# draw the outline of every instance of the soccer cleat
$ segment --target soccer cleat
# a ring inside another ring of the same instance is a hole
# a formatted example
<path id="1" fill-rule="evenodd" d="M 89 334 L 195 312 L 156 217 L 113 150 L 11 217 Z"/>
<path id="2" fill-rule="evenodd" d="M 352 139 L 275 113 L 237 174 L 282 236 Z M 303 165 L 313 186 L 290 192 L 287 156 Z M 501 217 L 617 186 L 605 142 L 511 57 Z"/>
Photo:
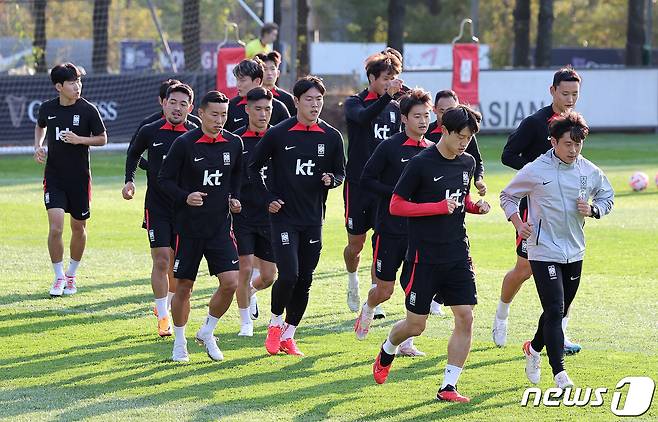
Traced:
<path id="1" fill-rule="evenodd" d="M 287 354 L 297 356 L 304 356 L 304 353 L 300 351 L 296 344 L 295 340 L 293 338 L 289 338 L 280 342 L 280 351 L 281 351 Z"/>
<path id="2" fill-rule="evenodd" d="M 187 349 L 187 344 L 186 342 L 182 344 L 178 344 L 174 343 L 173 351 L 172 356 L 172 361 L 177 362 L 189 362 L 189 355 Z"/>
<path id="3" fill-rule="evenodd" d="M 470 402 L 470 398 L 467 397 L 460 394 L 455 387 L 451 385 L 447 385 L 447 386 L 441 389 L 437 392 L 436 399 L 440 401 L 457 402 L 462 403 L 466 403 Z"/>
<path id="4" fill-rule="evenodd" d="M 564 354 L 567 355 L 572 355 L 576 354 L 580 352 L 582 348 L 579 344 L 571 342 L 565 335 L 564 340 Z"/>
<path id="5" fill-rule="evenodd" d="M 253 336 L 253 325 L 254 324 L 251 323 L 247 324 L 241 324 L 240 330 L 238 334 L 238 336 L 242 336 L 251 337 Z"/>
<path id="6" fill-rule="evenodd" d="M 282 331 L 282 327 L 275 325 L 269 325 L 267 336 L 265 342 L 265 347 L 269 354 L 273 355 L 277 355 L 280 350 L 281 339 Z"/>
<path id="7" fill-rule="evenodd" d="M 65 275 L 66 281 L 65 286 L 63 292 L 64 295 L 72 295 L 76 293 L 77 291 L 76 282 L 76 278 L 75 276 L 71 276 Z"/>
<path id="8" fill-rule="evenodd" d="M 374 309 L 374 319 L 383 319 L 387 316 L 386 315 L 381 305 L 377 305 Z"/>
<path id="9" fill-rule="evenodd" d="M 419 357 L 426 356 L 426 353 L 421 351 L 411 342 L 408 344 L 404 341 L 398 348 L 397 356 L 412 357 Z"/>
<path id="10" fill-rule="evenodd" d="M 66 279 L 64 278 L 56 278 L 54 281 L 49 293 L 51 297 L 60 297 L 63 295 L 65 283 L 66 283 Z"/>
<path id="11" fill-rule="evenodd" d="M 354 286 L 348 286 L 347 297 L 347 304 L 349 308 L 353 313 L 359 311 L 360 303 L 361 303 L 359 293 L 359 289 L 358 285 Z"/>
<path id="12" fill-rule="evenodd" d="M 171 336 L 172 334 L 172 328 L 169 322 L 169 317 L 164 317 L 166 318 L 160 319 L 158 321 L 158 333 L 160 337 L 164 337 Z"/>
<path id="13" fill-rule="evenodd" d="M 381 355 L 381 349 L 373 365 L 373 376 L 377 384 L 383 384 L 386 380 L 389 374 L 392 364 L 383 367 L 380 363 Z"/>
<path id="14" fill-rule="evenodd" d="M 573 388 L 574 387 L 574 383 L 573 382 L 569 377 L 565 370 L 563 370 L 554 376 L 554 379 L 557 387 L 563 389 L 569 388 Z"/>
<path id="15" fill-rule="evenodd" d="M 430 310 L 430 314 L 438 316 L 445 316 L 445 313 L 442 308 L 440 303 L 437 302 L 433 300 L 431 303 Z"/>
<path id="16" fill-rule="evenodd" d="M 195 339 L 198 344 L 204 346 L 206 350 L 208 356 L 214 361 L 220 361 L 224 359 L 223 353 L 222 353 L 217 344 L 217 338 L 213 335 L 205 335 L 199 330 L 196 334 Z"/>
<path id="17" fill-rule="evenodd" d="M 508 326 L 508 319 L 500 319 L 495 316 L 494 319 L 492 331 L 493 340 L 496 346 L 500 347 L 504 347 L 506 343 L 507 334 Z"/>
<path id="18" fill-rule="evenodd" d="M 535 355 L 531 353 L 530 349 L 531 341 L 526 341 L 523 345 L 523 351 L 526 358 L 526 365 L 525 372 L 528 379 L 531 383 L 535 384 L 539 383 L 541 374 L 541 370 L 540 366 L 541 362 L 541 357 L 539 354 Z"/>
<path id="19" fill-rule="evenodd" d="M 259 315 L 259 311 L 257 299 L 256 294 L 253 294 L 250 298 L 249 308 L 250 310 L 250 316 L 252 320 L 256 320 L 257 319 Z"/>
<path id="20" fill-rule="evenodd" d="M 354 327 L 355 335 L 358 340 L 364 340 L 369 332 L 369 327 L 372 322 L 372 318 L 365 317 L 362 309 L 355 322 Z"/>

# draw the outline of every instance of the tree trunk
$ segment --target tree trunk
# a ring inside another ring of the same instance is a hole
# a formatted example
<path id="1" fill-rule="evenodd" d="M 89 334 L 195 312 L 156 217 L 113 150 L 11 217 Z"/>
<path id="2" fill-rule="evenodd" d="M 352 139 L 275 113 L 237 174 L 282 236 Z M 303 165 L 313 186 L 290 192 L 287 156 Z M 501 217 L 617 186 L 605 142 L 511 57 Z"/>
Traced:
<path id="1" fill-rule="evenodd" d="M 308 24 L 309 10 L 308 0 L 297 0 L 297 38 L 298 42 L 297 55 L 298 64 L 297 73 L 297 78 L 305 76 L 310 73 L 309 42 Z"/>
<path id="2" fill-rule="evenodd" d="M 552 37 L 554 16 L 553 7 L 554 0 L 540 0 L 538 18 L 536 47 L 535 52 L 535 67 L 549 67 L 551 63 Z"/>
<path id="3" fill-rule="evenodd" d="M 627 37 L 626 48 L 626 65 L 631 66 L 638 66 L 642 65 L 642 57 L 643 47 L 645 43 L 645 0 L 629 0 L 628 5 Z"/>
<path id="4" fill-rule="evenodd" d="M 197 71 L 201 69 L 200 28 L 200 0 L 184 0 L 183 5 L 182 32 L 185 67 L 186 70 Z"/>
<path id="5" fill-rule="evenodd" d="M 109 9 L 111 0 L 94 0 L 93 17 L 93 41 L 92 66 L 94 73 L 107 73 L 108 65 L 108 31 Z"/>
<path id="6" fill-rule="evenodd" d="M 47 0 L 35 0 L 33 12 L 35 26 L 34 30 L 33 47 L 33 53 L 35 68 L 36 73 L 47 73 L 46 55 L 45 57 L 47 39 L 46 36 L 46 10 Z"/>
<path id="7" fill-rule="evenodd" d="M 397 50 L 402 54 L 404 54 L 403 50 L 404 36 L 404 24 L 406 8 L 404 0 L 389 0 L 388 5 L 388 22 L 387 45 Z"/>
<path id="8" fill-rule="evenodd" d="M 514 20 L 514 39 L 513 62 L 513 67 L 529 67 L 529 45 L 530 23 L 530 0 L 517 0 L 513 14 Z"/>

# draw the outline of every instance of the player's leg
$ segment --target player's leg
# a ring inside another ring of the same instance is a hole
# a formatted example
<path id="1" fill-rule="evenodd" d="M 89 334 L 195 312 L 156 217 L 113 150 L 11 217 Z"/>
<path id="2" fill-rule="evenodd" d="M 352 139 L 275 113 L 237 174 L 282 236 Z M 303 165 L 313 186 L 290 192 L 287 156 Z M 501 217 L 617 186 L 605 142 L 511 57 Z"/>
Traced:
<path id="1" fill-rule="evenodd" d="M 348 242 L 343 252 L 344 260 L 348 276 L 347 302 L 349 309 L 353 312 L 357 312 L 361 304 L 359 292 L 359 288 L 358 269 L 360 261 L 360 255 L 363 249 L 366 239 L 368 230 L 374 227 L 374 216 L 372 209 L 376 207 L 377 201 L 360 189 L 359 186 L 352 183 L 345 182 L 343 191 L 345 207 L 345 224 L 347 232 Z"/>
<path id="2" fill-rule="evenodd" d="M 349 309 L 354 312 L 357 311 L 360 304 L 358 269 L 360 261 L 360 255 L 366 240 L 367 234 L 352 234 L 348 233 L 348 243 L 344 249 L 343 255 L 348 276 L 348 284 L 347 301 Z"/>
<path id="3" fill-rule="evenodd" d="M 239 265 L 238 286 L 236 292 L 236 298 L 241 322 L 240 327 L 239 336 L 253 336 L 253 324 L 251 319 L 249 310 L 250 294 L 250 284 L 252 277 L 254 258 L 255 241 L 256 233 L 247 225 L 241 223 L 239 224 L 234 224 L 234 232 L 238 247 L 239 261 Z"/>
<path id="4" fill-rule="evenodd" d="M 175 249 L 176 247 L 175 244 L 171 246 L 169 251 L 170 257 L 169 261 L 170 263 L 167 276 L 168 283 L 167 302 L 167 309 L 171 311 L 171 304 L 176 291 L 177 284 L 177 280 L 174 276 L 173 272 L 173 268 L 175 255 Z M 172 234 L 172 238 L 176 241 L 177 237 L 175 234 Z"/>
<path id="5" fill-rule="evenodd" d="M 65 277 L 65 273 L 63 265 L 63 252 L 64 248 L 63 239 L 63 230 L 65 213 L 63 208 L 51 208 L 47 210 L 49 227 L 48 238 L 48 248 L 52 265 L 54 270 L 55 276 L 53 284 L 50 291 L 50 296 L 62 296 L 66 281 Z"/>
<path id="6" fill-rule="evenodd" d="M 76 272 L 85 250 L 87 238 L 86 225 L 86 221 L 90 216 L 91 185 L 91 181 L 87 179 L 86 183 L 81 183 L 66 189 L 69 206 L 67 210 L 70 214 L 71 239 L 70 242 L 70 260 L 69 267 L 66 272 L 66 286 L 64 290 L 64 294 L 73 294 L 77 292 L 76 281 Z"/>
<path id="7" fill-rule="evenodd" d="M 255 267 L 250 281 L 249 300 L 249 312 L 252 320 L 258 319 L 259 313 L 258 303 L 256 293 L 260 290 L 269 288 L 275 280 L 277 271 L 272 248 L 271 232 L 269 226 L 257 227 L 257 234 L 254 253 L 255 257 L 254 261 L 259 270 L 257 276 Z"/>
<path id="8" fill-rule="evenodd" d="M 578 353 L 582 349 L 580 345 L 572 342 L 567 338 L 566 329 L 572 302 L 575 296 L 580 282 L 582 267 L 582 261 L 578 261 L 569 264 L 563 265 L 563 278 L 565 302 L 564 309 L 564 316 L 561 324 L 564 337 L 564 349 L 565 355 L 570 355 Z"/>
<path id="9" fill-rule="evenodd" d="M 151 250 L 152 263 L 151 284 L 154 295 L 155 308 L 158 321 L 158 334 L 162 337 L 171 335 L 171 329 L 169 315 L 168 302 L 169 282 L 168 275 L 171 264 L 171 249 L 168 245 L 163 247 L 152 247 Z"/>

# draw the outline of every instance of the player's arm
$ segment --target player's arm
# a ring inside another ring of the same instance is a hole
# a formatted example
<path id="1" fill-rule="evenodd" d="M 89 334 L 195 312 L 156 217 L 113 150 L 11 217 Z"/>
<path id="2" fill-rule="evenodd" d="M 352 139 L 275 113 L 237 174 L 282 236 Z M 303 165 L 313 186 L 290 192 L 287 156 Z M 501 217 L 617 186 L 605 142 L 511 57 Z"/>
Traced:
<path id="1" fill-rule="evenodd" d="M 132 199 L 135 193 L 135 185 L 134 183 L 136 170 L 138 166 L 141 156 L 148 147 L 149 137 L 144 127 L 142 127 L 133 141 L 129 145 L 127 153 L 125 168 L 125 175 L 124 182 L 125 184 L 122 190 L 122 195 L 124 199 L 128 200 Z"/>
<path id="2" fill-rule="evenodd" d="M 148 160 L 142 156 L 139 161 L 138 166 L 141 170 L 147 171 L 148 169 Z M 129 144 L 129 148 L 134 142 L 141 128 L 145 125 L 144 121 L 142 121 L 137 128 L 132 136 Z"/>
<path id="3" fill-rule="evenodd" d="M 257 143 L 251 155 L 247 169 L 248 178 L 255 188 L 261 192 L 267 200 L 268 203 L 281 200 L 270 192 L 260 171 L 260 170 L 268 161 L 271 157 L 275 146 L 275 139 L 272 134 L 272 130 L 268 130 L 261 140 Z"/>
<path id="4" fill-rule="evenodd" d="M 171 147 L 168 153 L 164 159 L 158 177 L 158 182 L 163 191 L 169 195 L 176 203 L 182 204 L 187 202 L 188 197 L 191 193 L 181 188 L 177 183 L 179 175 L 181 174 L 184 161 L 186 155 L 184 142 L 174 142 Z"/>
<path id="5" fill-rule="evenodd" d="M 41 127 L 39 121 L 35 126 L 35 132 L 34 139 L 35 137 L 34 150 L 34 160 L 38 163 L 42 164 L 45 163 L 46 157 L 46 149 L 43 145 L 46 133 L 46 127 Z"/>
<path id="6" fill-rule="evenodd" d="M 323 173 L 322 181 L 325 187 L 332 189 L 338 187 L 343 183 L 345 175 L 345 167 L 344 148 L 342 136 L 339 132 L 336 132 L 336 139 L 331 169 L 331 172 Z"/>
<path id="7" fill-rule="evenodd" d="M 596 179 L 596 183 L 591 192 L 592 198 L 592 204 L 580 199 L 578 201 L 578 207 L 579 211 L 582 215 L 592 217 L 597 219 L 611 212 L 614 204 L 614 191 L 606 175 L 600 170 L 598 170 L 598 176 Z"/>
<path id="8" fill-rule="evenodd" d="M 361 125 L 368 125 L 380 114 L 392 99 L 392 96 L 387 93 L 379 97 L 379 99 L 368 106 L 364 106 L 360 99 L 355 96 L 349 97 L 345 102 L 345 113 L 347 120 L 351 120 Z"/>
<path id="9" fill-rule="evenodd" d="M 288 119 L 291 116 L 287 108 L 283 103 L 278 100 L 273 101 L 273 107 L 277 117 L 272 116 L 272 124 L 275 125 L 284 120 Z"/>
<path id="10" fill-rule="evenodd" d="M 529 161 L 520 155 L 529 147 L 531 142 L 537 138 L 537 135 L 534 124 L 533 119 L 527 118 L 522 120 L 518 128 L 509 135 L 508 140 L 503 149 L 501 160 L 503 164 L 514 169 L 519 170 L 523 168 Z"/>
<path id="11" fill-rule="evenodd" d="M 242 182 L 242 177 L 241 179 L 243 165 L 242 158 L 243 145 L 240 139 L 240 148 L 233 166 L 231 171 L 230 194 L 229 205 L 231 213 L 238 213 L 241 211 L 240 194 Z"/>
<path id="12" fill-rule="evenodd" d="M 487 191 L 487 187 L 484 181 L 484 166 L 482 157 L 480 152 L 479 147 L 476 136 L 473 136 L 466 150 L 466 152 L 473 156 L 475 163 L 474 184 L 478 191 L 481 196 L 485 195 Z"/>
<path id="13" fill-rule="evenodd" d="M 103 146 L 107 144 L 107 136 L 106 129 L 97 108 L 94 106 L 90 106 L 90 108 L 86 115 L 89 120 L 89 124 L 91 133 L 91 136 L 80 136 L 71 131 L 65 132 L 62 137 L 64 142 L 72 144 L 90 146 Z"/>
<path id="14" fill-rule="evenodd" d="M 439 202 L 417 203 L 410 201 L 411 196 L 420 184 L 421 170 L 418 161 L 412 159 L 406 167 L 401 176 L 394 190 L 389 207 L 389 211 L 391 215 L 406 217 L 417 217 L 452 214 L 458 203 L 453 199 L 445 199 Z"/>
<path id="15" fill-rule="evenodd" d="M 368 190 L 376 192 L 381 195 L 392 195 L 395 186 L 386 184 L 381 182 L 380 178 L 387 164 L 387 150 L 386 152 L 387 143 L 381 142 L 376 148 L 364 167 L 361 177 L 360 184 Z"/>
<path id="16" fill-rule="evenodd" d="M 532 224 L 522 221 L 519 212 L 519 204 L 522 198 L 531 193 L 536 183 L 535 179 L 532 174 L 532 166 L 526 166 L 519 171 L 504 189 L 500 192 L 500 205 L 504 212 L 506 217 L 515 227 L 518 233 L 526 240 L 532 233 Z"/>

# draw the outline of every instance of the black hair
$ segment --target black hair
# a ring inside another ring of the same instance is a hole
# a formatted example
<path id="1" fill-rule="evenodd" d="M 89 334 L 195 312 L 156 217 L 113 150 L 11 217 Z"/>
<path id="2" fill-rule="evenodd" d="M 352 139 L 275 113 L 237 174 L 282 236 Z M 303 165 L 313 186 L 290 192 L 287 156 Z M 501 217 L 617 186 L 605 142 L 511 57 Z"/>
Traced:
<path id="1" fill-rule="evenodd" d="M 563 113 L 553 119 L 549 125 L 549 133 L 552 138 L 559 140 L 565 133 L 569 132 L 572 140 L 580 142 L 584 141 L 589 133 L 589 128 L 583 116 L 579 113 L 572 111 Z"/>
<path id="2" fill-rule="evenodd" d="M 445 126 L 449 133 L 455 132 L 460 133 L 464 128 L 468 127 L 472 134 L 476 134 L 479 130 L 480 123 L 482 119 L 481 114 L 468 106 L 461 104 L 447 110 L 442 117 L 442 125 Z"/>
<path id="3" fill-rule="evenodd" d="M 80 78 L 86 74 L 84 69 L 78 68 L 75 64 L 68 62 L 66 63 L 59 64 L 51 68 L 50 75 L 51 80 L 54 86 L 59 83 L 62 84 L 67 81 L 74 81 Z"/>
<path id="4" fill-rule="evenodd" d="M 243 60 L 236 65 L 233 69 L 233 74 L 236 78 L 248 76 L 252 81 L 255 79 L 259 79 L 262 81 L 264 73 L 264 66 L 262 61 L 258 59 L 254 58 L 255 59 L 247 59 Z"/>
<path id="5" fill-rule="evenodd" d="M 322 78 L 315 76 L 311 75 L 307 75 L 296 82 L 293 88 L 293 94 L 298 100 L 305 93 L 309 90 L 313 88 L 318 89 L 323 96 L 326 91 Z"/>
<path id="6" fill-rule="evenodd" d="M 261 37 L 267 34 L 279 29 L 279 27 L 276 23 L 270 22 L 269 23 L 265 23 L 261 28 Z"/>
<path id="7" fill-rule="evenodd" d="M 273 100 L 273 95 L 271 91 L 262 87 L 257 87 L 252 89 L 247 93 L 246 98 L 248 102 L 258 101 L 262 99 Z"/>
<path id="8" fill-rule="evenodd" d="M 218 91 L 209 91 L 202 99 L 199 107 L 205 109 L 209 103 L 228 103 L 229 101 L 226 95 Z"/>
<path id="9" fill-rule="evenodd" d="M 278 67 L 280 64 L 282 60 L 281 58 L 281 54 L 277 51 L 274 50 L 268 53 L 259 53 L 255 55 L 255 59 L 256 58 L 260 60 L 264 63 L 270 61 L 274 63 Z"/>
<path id="10" fill-rule="evenodd" d="M 441 98 L 452 98 L 458 103 L 459 101 L 457 95 L 453 90 L 447 89 L 445 90 L 438 91 L 435 97 L 435 104 L 438 103 Z"/>
<path id="11" fill-rule="evenodd" d="M 368 57 L 365 62 L 365 67 L 367 79 L 371 74 L 376 78 L 378 78 L 382 72 L 396 74 L 400 74 L 402 70 L 402 65 L 401 61 L 397 55 L 386 51 L 384 52 L 376 53 Z"/>
<path id="12" fill-rule="evenodd" d="M 399 101 L 401 114 L 407 116 L 412 108 L 417 105 L 426 105 L 431 108 L 431 98 L 430 93 L 421 88 L 415 88 L 408 91 L 401 97 Z"/>
<path id="13" fill-rule="evenodd" d="M 179 80 L 175 79 L 169 79 L 162 81 L 159 88 L 159 96 L 162 101 L 166 98 L 168 89 L 173 85 L 179 84 L 181 83 Z"/>
<path id="14" fill-rule="evenodd" d="M 189 85 L 182 83 L 171 85 L 167 90 L 165 98 L 168 99 L 173 92 L 179 92 L 188 95 L 190 104 L 192 104 L 194 100 L 194 94 L 192 89 Z"/>
<path id="15" fill-rule="evenodd" d="M 558 87 L 561 82 L 572 82 L 570 81 L 581 83 L 581 78 L 574 68 L 569 65 L 557 70 L 554 75 L 553 80 L 552 86 Z"/>

